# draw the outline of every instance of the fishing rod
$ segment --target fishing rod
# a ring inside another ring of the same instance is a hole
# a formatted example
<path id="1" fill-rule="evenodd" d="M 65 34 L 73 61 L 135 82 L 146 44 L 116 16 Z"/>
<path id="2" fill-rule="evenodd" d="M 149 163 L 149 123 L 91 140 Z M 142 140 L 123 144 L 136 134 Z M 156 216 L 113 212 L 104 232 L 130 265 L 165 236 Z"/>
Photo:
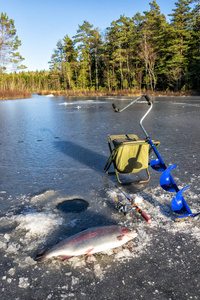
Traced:
<path id="1" fill-rule="evenodd" d="M 117 203 L 116 209 L 119 211 L 124 213 L 124 215 L 125 215 L 133 209 L 136 209 L 137 212 L 141 214 L 141 215 L 147 222 L 148 223 L 150 224 L 151 223 L 151 219 L 139 208 L 137 204 L 133 203 L 135 204 L 130 203 L 132 204 L 124 204 L 121 202 L 115 197 L 115 199 L 117 202 Z"/>
<path id="2" fill-rule="evenodd" d="M 112 184 L 115 187 L 123 194 L 130 203 L 131 204 L 124 204 L 121 202 L 115 197 L 115 199 L 117 202 L 116 210 L 117 209 L 119 211 L 124 213 L 124 215 L 125 215 L 133 209 L 136 209 L 137 212 L 140 213 L 143 218 L 150 224 L 151 223 L 151 219 L 135 204 L 133 198 L 128 194 L 123 191 L 116 185 L 110 180 L 108 179 Z"/>

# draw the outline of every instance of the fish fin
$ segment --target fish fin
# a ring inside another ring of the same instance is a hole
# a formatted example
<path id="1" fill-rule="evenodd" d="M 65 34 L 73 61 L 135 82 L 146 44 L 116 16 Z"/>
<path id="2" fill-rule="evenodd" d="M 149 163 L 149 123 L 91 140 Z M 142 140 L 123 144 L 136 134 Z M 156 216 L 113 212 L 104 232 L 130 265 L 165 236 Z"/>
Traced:
<path id="1" fill-rule="evenodd" d="M 61 255 L 62 262 L 63 261 L 70 259 L 70 258 L 74 256 Z"/>
<path id="2" fill-rule="evenodd" d="M 120 241 L 123 239 L 123 235 L 121 235 L 116 238 Z"/>
<path id="3" fill-rule="evenodd" d="M 86 251 L 86 256 L 92 255 L 91 254 L 91 252 L 95 249 L 93 248 L 90 249 Z"/>

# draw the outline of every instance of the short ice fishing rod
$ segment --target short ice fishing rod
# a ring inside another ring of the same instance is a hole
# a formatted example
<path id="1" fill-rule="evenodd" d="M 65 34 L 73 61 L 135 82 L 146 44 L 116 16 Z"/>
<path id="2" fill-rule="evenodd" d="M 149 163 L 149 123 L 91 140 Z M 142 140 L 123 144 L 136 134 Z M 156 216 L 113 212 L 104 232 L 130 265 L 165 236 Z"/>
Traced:
<path id="1" fill-rule="evenodd" d="M 126 198 L 130 203 L 131 204 L 124 204 L 121 202 L 115 197 L 115 199 L 117 202 L 116 210 L 123 212 L 124 214 L 125 215 L 133 209 L 136 209 L 137 212 L 141 214 L 141 215 L 149 224 L 151 223 L 151 219 L 135 204 L 133 198 L 131 196 L 124 192 L 117 186 L 112 182 L 113 186 L 117 188 Z"/>

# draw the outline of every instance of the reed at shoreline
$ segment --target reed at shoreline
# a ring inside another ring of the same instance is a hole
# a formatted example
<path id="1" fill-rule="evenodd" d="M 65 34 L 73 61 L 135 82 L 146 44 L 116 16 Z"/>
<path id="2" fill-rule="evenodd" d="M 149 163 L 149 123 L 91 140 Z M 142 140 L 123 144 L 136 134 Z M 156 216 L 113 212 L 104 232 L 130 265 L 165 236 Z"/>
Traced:
<path id="1" fill-rule="evenodd" d="M 28 92 L 21 90 L 0 90 L 0 100 L 4 100 L 19 99 L 30 98 L 32 93 Z"/>
<path id="2" fill-rule="evenodd" d="M 106 90 L 100 91 L 80 90 L 72 90 L 52 91 L 42 90 L 37 94 L 42 95 L 51 95 L 49 94 L 56 96 L 131 96 L 138 96 L 142 94 L 147 94 L 150 96 L 198 96 L 199 94 L 195 91 L 181 91 L 177 92 L 171 91 L 143 91 L 137 90 L 133 91 L 129 90 L 120 90 L 110 91 Z"/>
<path id="3" fill-rule="evenodd" d="M 79 90 L 64 90 L 60 91 L 48 90 L 42 90 L 37 93 L 40 95 L 51 95 L 59 97 L 60 96 L 73 97 L 85 97 L 92 96 L 90 97 L 101 96 L 99 97 L 104 96 L 104 97 L 109 96 L 118 96 L 136 97 L 142 94 L 147 94 L 150 96 L 158 96 L 156 97 L 163 96 L 199 96 L 198 92 L 192 91 L 181 91 L 177 92 L 171 91 L 143 91 L 119 90 L 111 91 L 105 90 L 101 91 Z M 29 92 L 21 90 L 0 90 L 0 100 L 7 100 L 22 99 L 31 98 L 31 92 Z"/>

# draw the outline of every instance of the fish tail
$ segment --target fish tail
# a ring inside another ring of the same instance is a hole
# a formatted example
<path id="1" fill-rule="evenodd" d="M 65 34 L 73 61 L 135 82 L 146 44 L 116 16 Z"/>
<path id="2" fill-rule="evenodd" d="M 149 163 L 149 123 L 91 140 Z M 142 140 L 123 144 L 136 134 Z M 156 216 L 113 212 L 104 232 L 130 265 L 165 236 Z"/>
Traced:
<path id="1" fill-rule="evenodd" d="M 38 253 L 35 258 L 36 261 L 38 262 L 42 262 L 46 260 L 47 259 L 46 255 L 46 251 L 48 250 L 45 249 L 43 249 L 39 252 Z"/>

